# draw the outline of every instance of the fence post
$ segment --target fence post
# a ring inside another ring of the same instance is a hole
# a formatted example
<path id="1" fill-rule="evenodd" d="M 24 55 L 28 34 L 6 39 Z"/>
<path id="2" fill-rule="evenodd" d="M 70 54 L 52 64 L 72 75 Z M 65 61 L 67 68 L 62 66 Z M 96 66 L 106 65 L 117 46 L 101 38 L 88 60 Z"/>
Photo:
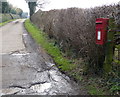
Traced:
<path id="1" fill-rule="evenodd" d="M 109 21 L 109 25 L 107 35 L 107 43 L 104 45 L 106 45 L 105 50 L 105 56 L 104 69 L 105 73 L 107 73 L 111 72 L 112 68 L 112 64 L 114 52 L 114 51 L 115 46 L 114 41 L 115 28 L 116 28 L 115 22 L 113 18 L 110 18 Z"/>

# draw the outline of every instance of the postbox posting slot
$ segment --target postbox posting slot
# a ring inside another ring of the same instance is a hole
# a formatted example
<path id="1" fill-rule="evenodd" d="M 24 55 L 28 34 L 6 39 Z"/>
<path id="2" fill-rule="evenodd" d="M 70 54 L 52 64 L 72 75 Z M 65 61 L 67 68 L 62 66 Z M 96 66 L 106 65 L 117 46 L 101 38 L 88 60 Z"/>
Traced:
<path id="1" fill-rule="evenodd" d="M 104 22 L 100 21 L 96 21 L 96 24 L 102 24 Z"/>
<path id="2" fill-rule="evenodd" d="M 97 39 L 100 40 L 101 40 L 101 31 L 98 31 Z"/>

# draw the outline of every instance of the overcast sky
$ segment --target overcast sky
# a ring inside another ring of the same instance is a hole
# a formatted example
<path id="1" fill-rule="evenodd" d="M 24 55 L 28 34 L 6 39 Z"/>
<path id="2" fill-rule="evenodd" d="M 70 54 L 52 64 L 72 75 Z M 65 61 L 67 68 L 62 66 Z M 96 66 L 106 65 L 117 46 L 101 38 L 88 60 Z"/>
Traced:
<path id="1" fill-rule="evenodd" d="M 45 5 L 43 10 L 58 9 L 64 8 L 75 7 L 84 8 L 88 8 L 97 6 L 106 5 L 104 4 L 108 5 L 111 4 L 118 3 L 120 0 L 49 0 L 49 3 Z M 20 8 L 25 12 L 29 12 L 28 6 L 26 2 L 24 1 L 26 0 L 8 0 L 9 2 L 15 6 Z"/>

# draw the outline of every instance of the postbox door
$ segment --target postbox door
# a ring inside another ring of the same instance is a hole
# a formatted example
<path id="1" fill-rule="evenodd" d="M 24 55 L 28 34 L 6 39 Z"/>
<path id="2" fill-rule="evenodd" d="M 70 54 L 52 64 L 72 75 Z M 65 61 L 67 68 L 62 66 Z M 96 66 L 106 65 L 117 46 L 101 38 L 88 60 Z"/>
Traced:
<path id="1" fill-rule="evenodd" d="M 97 19 L 96 20 L 96 44 L 102 45 L 105 44 L 105 43 L 107 39 L 106 34 L 107 36 L 107 32 L 108 20 L 110 19 L 106 18 L 99 18 Z"/>

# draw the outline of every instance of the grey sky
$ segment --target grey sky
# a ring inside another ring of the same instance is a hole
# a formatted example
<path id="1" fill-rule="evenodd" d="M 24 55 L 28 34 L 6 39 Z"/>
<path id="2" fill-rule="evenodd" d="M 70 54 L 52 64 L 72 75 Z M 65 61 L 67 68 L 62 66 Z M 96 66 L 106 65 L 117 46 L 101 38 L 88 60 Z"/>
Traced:
<path id="1" fill-rule="evenodd" d="M 104 4 L 108 5 L 111 4 L 118 3 L 120 0 L 49 0 L 49 3 L 45 5 L 43 10 L 58 9 L 64 8 L 75 7 L 84 8 L 88 8 L 97 6 L 106 5 Z M 24 1 L 26 0 L 8 0 L 10 3 L 17 7 L 21 8 L 23 11 L 28 12 L 29 12 L 28 6 L 26 2 Z"/>

